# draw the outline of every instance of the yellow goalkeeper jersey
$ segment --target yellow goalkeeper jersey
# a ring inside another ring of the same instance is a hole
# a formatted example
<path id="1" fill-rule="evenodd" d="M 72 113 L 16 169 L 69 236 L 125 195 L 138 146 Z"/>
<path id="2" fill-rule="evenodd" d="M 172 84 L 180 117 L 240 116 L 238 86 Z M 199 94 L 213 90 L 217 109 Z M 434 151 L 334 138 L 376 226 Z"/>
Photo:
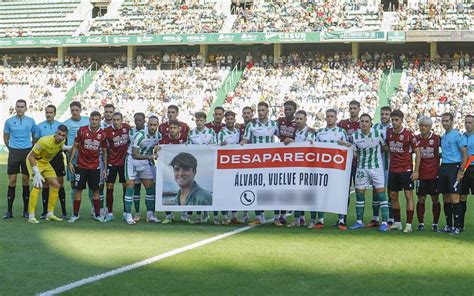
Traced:
<path id="1" fill-rule="evenodd" d="M 45 136 L 39 139 L 32 149 L 36 156 L 37 161 L 43 163 L 49 163 L 57 154 L 57 153 L 61 151 L 65 142 L 65 140 L 59 143 L 56 143 L 54 134 L 53 135 Z"/>

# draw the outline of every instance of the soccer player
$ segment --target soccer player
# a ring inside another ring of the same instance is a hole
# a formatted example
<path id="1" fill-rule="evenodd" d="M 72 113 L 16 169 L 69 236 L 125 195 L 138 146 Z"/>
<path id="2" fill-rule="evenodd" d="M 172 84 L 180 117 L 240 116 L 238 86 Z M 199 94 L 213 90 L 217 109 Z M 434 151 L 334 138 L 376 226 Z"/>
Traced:
<path id="1" fill-rule="evenodd" d="M 135 211 L 135 215 L 133 218 L 137 223 L 140 219 L 140 212 L 141 190 L 141 186 L 142 186 L 141 182 L 138 178 L 135 182 L 135 185 L 133 195 L 133 200 Z M 134 114 L 134 121 L 135 127 L 130 130 L 130 142 L 129 146 L 133 145 L 131 142 L 138 131 L 145 129 L 145 113 L 139 112 Z M 124 195 L 123 204 L 123 220 L 126 216 L 125 205 L 125 197 Z"/>
<path id="2" fill-rule="evenodd" d="M 29 206 L 28 210 L 29 214 L 28 222 L 34 224 L 39 223 L 35 216 L 35 210 L 39 192 L 40 192 L 44 182 L 49 186 L 49 200 L 47 212 L 45 219 L 48 221 L 63 221 L 54 215 L 54 209 L 58 198 L 60 186 L 55 170 L 51 164 L 53 159 L 61 152 L 66 139 L 68 131 L 66 125 L 59 125 L 54 135 L 48 135 L 40 138 L 28 155 L 28 169 L 32 172 L 33 182 L 33 188 L 30 193 Z"/>
<path id="3" fill-rule="evenodd" d="M 296 126 L 295 113 L 297 109 L 297 104 L 293 101 L 285 101 L 284 104 L 284 117 L 277 118 L 277 122 L 279 130 L 279 138 L 280 142 L 284 142 L 288 138 L 295 139 L 295 135 L 297 127 Z M 286 210 L 280 211 L 274 211 L 274 215 L 279 215 L 279 220 L 281 224 L 286 224 Z"/>
<path id="4" fill-rule="evenodd" d="M 236 115 L 233 111 L 227 111 L 224 116 L 225 118 L 225 125 L 222 129 L 217 136 L 217 144 L 220 145 L 235 144 L 239 144 L 240 140 L 240 130 L 235 127 Z M 223 211 L 223 220 L 222 224 L 226 225 L 230 223 L 233 224 L 240 224 L 240 221 L 237 216 L 237 211 L 232 211 L 232 217 L 230 222 L 228 216 L 228 211 Z"/>
<path id="5" fill-rule="evenodd" d="M 467 209 L 467 198 L 469 194 L 474 195 L 474 162 L 471 162 L 464 174 L 462 189 L 462 194 L 460 199 L 461 209 L 461 214 L 460 231 L 464 231 L 464 224 L 465 216 Z M 465 127 L 466 131 L 464 135 L 466 139 L 467 153 L 470 157 L 474 156 L 474 115 L 467 115 L 465 118 Z"/>
<path id="6" fill-rule="evenodd" d="M 444 210 L 447 225 L 442 231 L 454 235 L 460 234 L 462 207 L 460 201 L 460 195 L 462 187 L 462 180 L 465 171 L 464 167 L 467 161 L 467 147 L 466 138 L 458 130 L 453 128 L 454 120 L 454 116 L 450 113 L 442 113 L 442 125 L 445 130 L 445 134 L 441 136 L 442 159 L 439 174 L 438 191 L 444 195 Z M 454 225 L 453 222 L 453 215 L 454 217 Z"/>
<path id="7" fill-rule="evenodd" d="M 10 118 L 5 121 L 3 136 L 4 142 L 9 151 L 7 169 L 8 179 L 7 204 L 8 208 L 6 213 L 3 217 L 3 219 L 9 219 L 13 218 L 13 205 L 15 197 L 16 184 L 17 180 L 17 174 L 22 173 L 22 184 L 23 190 L 22 194 L 24 207 L 23 210 L 23 217 L 28 219 L 28 202 L 30 193 L 29 184 L 29 175 L 26 164 L 26 158 L 32 147 L 36 137 L 37 128 L 35 120 L 25 115 L 27 108 L 26 100 L 21 99 L 16 101 L 15 107 L 16 115 Z"/>
<path id="8" fill-rule="evenodd" d="M 190 130 L 189 126 L 185 123 L 178 120 L 179 110 L 178 106 L 174 105 L 169 105 L 167 111 L 168 122 L 163 122 L 159 127 L 159 131 L 161 135 L 163 135 L 168 133 L 169 123 L 172 121 L 178 121 L 180 126 L 180 128 L 179 132 L 184 135 L 187 136 Z"/>
<path id="9" fill-rule="evenodd" d="M 319 129 L 315 135 L 313 140 L 314 142 L 335 143 L 348 147 L 352 146 L 349 142 L 348 137 L 346 130 L 336 125 L 337 119 L 337 111 L 334 109 L 327 109 L 326 112 L 326 127 Z M 324 212 L 317 212 L 318 219 L 316 224 L 316 212 L 311 212 L 311 220 L 308 228 L 320 229 L 324 229 Z M 337 227 L 342 231 L 348 230 L 345 224 L 344 214 L 339 214 L 338 217 Z M 357 119 L 357 124 L 359 121 Z"/>
<path id="10" fill-rule="evenodd" d="M 240 143 L 243 145 L 250 143 L 254 144 L 269 143 L 275 143 L 275 137 L 279 136 L 278 126 L 277 122 L 269 119 L 268 117 L 269 109 L 269 105 L 265 102 L 259 102 L 257 106 L 258 119 L 254 121 L 250 121 L 246 126 L 243 138 Z M 264 211 L 255 211 L 256 218 L 249 224 L 253 225 L 257 225 L 265 223 Z M 273 220 L 273 224 L 277 226 L 284 226 L 280 222 L 278 216 L 274 216 Z"/>
<path id="11" fill-rule="evenodd" d="M 158 145 L 161 139 L 161 134 L 157 131 L 159 123 L 158 117 L 154 116 L 150 116 L 147 125 L 146 129 L 138 131 L 132 140 L 132 144 L 129 148 L 126 158 L 125 170 L 126 178 L 126 192 L 125 196 L 126 216 L 126 221 L 130 226 L 137 223 L 132 217 L 131 210 L 133 198 L 132 199 L 135 184 L 135 180 L 140 179 L 146 191 L 145 202 L 147 209 L 147 222 L 157 223 L 162 222 L 155 216 L 155 189 L 154 185 L 156 169 L 154 161 L 157 157 L 157 151 Z"/>
<path id="12" fill-rule="evenodd" d="M 294 138 L 290 137 L 286 137 L 283 141 L 285 145 L 287 145 L 293 142 L 303 142 L 312 141 L 314 136 L 310 129 L 307 125 L 307 113 L 303 110 L 299 110 L 295 116 L 296 129 L 294 134 Z M 304 211 L 295 211 L 294 216 L 295 218 L 293 222 L 287 225 L 287 227 L 296 227 L 305 226 Z"/>
<path id="13" fill-rule="evenodd" d="M 360 118 L 360 129 L 353 134 L 353 141 L 355 156 L 357 160 L 356 179 L 355 187 L 356 187 L 356 221 L 349 229 L 354 230 L 364 228 L 363 218 L 365 205 L 365 190 L 372 186 L 376 191 L 377 199 L 380 203 L 382 215 L 382 222 L 379 228 L 380 231 L 385 232 L 389 230 L 388 219 L 388 202 L 385 193 L 385 185 L 384 170 L 381 151 L 383 146 L 385 146 L 385 139 L 380 130 L 372 129 L 372 117 L 368 114 L 362 114 Z"/>
<path id="14" fill-rule="evenodd" d="M 194 115 L 196 127 L 189 132 L 187 144 L 199 145 L 203 145 L 216 144 L 217 136 L 213 129 L 205 127 L 205 123 L 207 115 L 203 112 L 196 112 Z M 203 222 L 205 223 L 209 220 L 207 212 L 204 212 L 204 216 L 201 220 L 201 211 L 196 212 L 197 216 L 193 224 L 199 224 Z M 213 222 L 216 226 L 219 224 L 218 216 L 215 214 Z"/>
<path id="15" fill-rule="evenodd" d="M 89 126 L 89 117 L 85 116 L 81 116 L 82 107 L 81 103 L 77 101 L 72 101 L 69 106 L 71 117 L 62 123 L 68 128 L 68 134 L 66 143 L 63 148 L 66 152 L 67 163 L 72 162 L 73 166 L 77 166 L 77 152 L 73 155 L 70 153 L 73 146 L 75 138 L 79 129 L 84 126 Z M 67 180 L 71 182 L 71 188 L 70 193 L 71 201 L 74 201 L 75 197 L 75 177 L 74 173 L 67 168 L 66 173 Z M 92 205 L 92 199 L 91 202 Z"/>
<path id="16" fill-rule="evenodd" d="M 419 175 L 420 153 L 417 140 L 413 132 L 403 127 L 404 114 L 399 110 L 394 110 L 391 113 L 392 128 L 387 129 L 387 137 L 386 141 L 390 150 L 390 162 L 388 184 L 388 190 L 392 202 L 394 218 L 395 221 L 391 228 L 394 229 L 403 230 L 401 222 L 399 196 L 399 191 L 404 191 L 407 202 L 406 206 L 407 220 L 406 226 L 404 232 L 408 233 L 412 231 L 412 223 L 414 211 L 413 191 L 414 187 L 413 182 L 417 180 Z M 415 153 L 415 167 L 413 168 L 412 154 Z"/>
<path id="17" fill-rule="evenodd" d="M 77 166 L 74 165 L 73 160 L 70 160 L 68 164 L 70 171 L 75 174 L 75 195 L 73 207 L 73 215 L 68 222 L 73 223 L 79 219 L 79 213 L 82 196 L 82 192 L 86 187 L 86 183 L 93 192 L 94 219 L 100 222 L 106 222 L 106 218 L 100 215 L 99 184 L 101 176 L 100 165 L 100 150 L 102 150 L 102 155 L 104 166 L 107 167 L 107 152 L 105 132 L 100 127 L 101 114 L 96 111 L 92 111 L 89 118 L 90 124 L 79 128 L 70 154 L 75 156 L 76 150 L 78 155 L 77 162 Z M 102 174 L 106 176 L 107 171 L 103 169 Z"/>
<path id="18" fill-rule="evenodd" d="M 439 200 L 439 195 L 437 187 L 440 161 L 440 153 L 439 153 L 441 141 L 440 137 L 432 132 L 431 129 L 433 124 L 431 118 L 423 115 L 418 121 L 418 125 L 421 133 L 415 137 L 419 144 L 419 146 L 421 159 L 420 160 L 419 179 L 417 183 L 417 191 L 418 201 L 416 207 L 417 215 L 419 223 L 417 231 L 424 231 L 424 217 L 426 196 L 430 194 L 432 201 L 432 210 L 433 216 L 432 231 L 438 232 L 438 223 L 440 215 L 441 207 Z"/>
<path id="19" fill-rule="evenodd" d="M 124 166 L 130 140 L 130 127 L 127 123 L 123 123 L 123 115 L 119 112 L 115 112 L 112 117 L 113 125 L 106 128 L 105 131 L 108 149 L 108 156 L 107 179 L 106 181 L 107 185 L 107 194 L 106 198 L 107 208 L 107 221 L 112 221 L 114 218 L 113 214 L 114 188 L 114 184 L 118 174 L 119 180 L 123 188 L 123 200 L 125 200 L 125 194 L 126 188 L 125 181 L 125 171 Z"/>
<path id="20" fill-rule="evenodd" d="M 65 196 L 64 181 L 64 177 L 66 174 L 64 162 L 64 155 L 62 151 L 59 151 L 57 155 L 51 160 L 51 165 L 54 170 L 56 174 L 57 179 L 60 185 L 59 192 L 59 199 L 61 207 L 62 213 L 62 219 L 67 219 L 67 214 Z M 45 114 L 46 120 L 38 124 L 38 138 L 42 138 L 42 137 L 56 134 L 59 126 L 62 125 L 59 121 L 55 120 L 56 111 L 56 107 L 53 105 L 48 105 L 45 109 Z M 48 184 L 44 184 L 42 192 L 42 196 L 43 212 L 40 217 L 40 219 L 44 219 L 47 213 L 48 205 L 49 188 Z"/>
<path id="21" fill-rule="evenodd" d="M 387 129 L 391 127 L 390 117 L 391 109 L 389 106 L 382 106 L 380 112 L 380 118 L 381 122 L 373 125 L 373 130 L 379 130 L 382 134 L 385 140 L 386 136 Z M 379 217 L 380 201 L 377 200 L 377 195 L 374 187 L 373 191 L 372 200 L 373 218 L 366 227 L 368 228 L 375 227 L 379 227 Z M 389 159 L 389 154 L 388 150 L 382 150 L 382 159 L 384 166 L 384 170 L 385 186 L 387 186 L 388 181 Z M 390 199 L 388 199 L 389 215 L 388 223 L 391 225 L 393 224 L 393 218 L 392 207 Z"/>

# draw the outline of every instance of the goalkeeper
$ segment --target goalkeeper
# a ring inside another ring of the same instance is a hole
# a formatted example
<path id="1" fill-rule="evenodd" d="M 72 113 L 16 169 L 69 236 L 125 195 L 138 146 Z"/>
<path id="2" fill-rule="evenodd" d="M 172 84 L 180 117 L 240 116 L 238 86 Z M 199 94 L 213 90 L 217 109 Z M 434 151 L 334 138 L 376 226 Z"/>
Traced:
<path id="1" fill-rule="evenodd" d="M 63 148 L 68 131 L 67 127 L 64 125 L 60 125 L 54 135 L 45 136 L 39 139 L 30 152 L 27 157 L 27 164 L 28 170 L 33 179 L 33 189 L 31 189 L 28 209 L 29 217 L 28 222 L 34 224 L 40 223 L 35 217 L 35 211 L 39 193 L 41 192 L 44 181 L 49 185 L 49 194 L 48 211 L 46 216 L 46 220 L 51 221 L 63 221 L 54 215 L 54 209 L 57 202 L 60 185 L 54 169 L 51 165 L 50 162 Z"/>

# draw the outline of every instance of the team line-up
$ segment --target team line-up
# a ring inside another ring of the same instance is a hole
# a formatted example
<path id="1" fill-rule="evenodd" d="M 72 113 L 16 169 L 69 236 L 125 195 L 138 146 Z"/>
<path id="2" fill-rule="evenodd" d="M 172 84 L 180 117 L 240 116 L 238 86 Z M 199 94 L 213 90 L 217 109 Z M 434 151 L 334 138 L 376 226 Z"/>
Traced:
<path id="1" fill-rule="evenodd" d="M 114 185 L 117 178 L 123 187 L 123 219 L 129 224 L 136 224 L 140 219 L 140 200 L 142 184 L 145 189 L 146 221 L 154 223 L 170 224 L 174 222 L 174 213 L 166 212 L 162 222 L 155 214 L 155 163 L 161 145 L 178 144 L 211 145 L 273 143 L 277 138 L 286 145 L 296 142 L 316 142 L 335 143 L 353 148 L 354 156 L 351 173 L 351 183 L 355 186 L 356 202 L 356 221 L 349 230 L 378 227 L 380 231 L 401 230 L 407 233 L 411 232 L 415 207 L 413 193 L 415 188 L 418 198 L 416 209 L 419 223 L 417 230 L 424 231 L 425 197 L 431 196 L 433 213 L 432 230 L 456 235 L 463 231 L 468 195 L 474 193 L 474 115 L 465 115 L 465 133 L 453 128 L 454 118 L 451 113 L 442 113 L 442 124 L 445 132 L 441 137 L 432 132 L 433 123 L 430 117 L 422 116 L 418 119 L 419 134 L 403 127 L 404 113 L 386 106 L 380 109 L 381 122 L 373 124 L 371 116 L 367 114 L 360 115 L 360 103 L 354 100 L 349 103 L 350 118 L 338 122 L 336 109 L 326 109 L 326 126 L 316 131 L 306 125 L 307 112 L 301 110 L 297 111 L 297 104 L 291 100 L 284 103 L 284 116 L 275 120 L 269 119 L 269 105 L 261 101 L 257 106 L 257 119 L 251 106 L 242 109 L 243 123 L 236 123 L 236 114 L 221 107 L 214 108 L 214 120 L 206 123 L 206 113 L 197 111 L 194 115 L 196 127 L 192 129 L 185 123 L 178 120 L 179 106 L 169 105 L 167 112 L 168 121 L 160 124 L 157 116 L 138 113 L 134 115 L 134 128 L 130 126 L 112 104 L 105 105 L 103 117 L 98 111 L 91 112 L 89 117 L 81 116 L 82 105 L 74 101 L 70 105 L 71 118 L 62 123 L 55 120 L 56 106 L 50 105 L 45 108 L 46 120 L 37 125 L 33 119 L 25 115 L 27 108 L 26 100 L 17 100 L 15 108 L 16 114 L 5 122 L 4 141 L 9 150 L 7 173 L 9 177 L 7 197 L 8 209 L 3 219 L 12 219 L 17 174 L 22 173 L 23 216 L 32 224 L 40 223 L 35 216 L 37 200 L 42 195 L 43 211 L 40 218 L 50 221 L 61 221 L 66 218 L 71 223 L 78 221 L 83 189 L 89 188 L 89 197 L 92 204 L 91 213 L 95 220 L 105 222 L 113 221 Z M 255 211 L 255 219 L 251 222 L 247 211 L 239 218 L 236 211 L 222 211 L 222 224 L 248 223 L 255 225 L 265 223 L 264 211 Z M 286 211 L 274 211 L 273 224 L 277 226 L 300 227 L 306 225 L 304 211 L 294 211 L 294 222 L 286 223 Z M 188 162 L 171 163 L 176 178 L 196 173 L 196 168 Z M 365 191 L 370 188 L 373 192 L 373 217 L 368 224 L 364 225 Z M 182 212 L 181 221 L 198 224 L 210 220 L 207 212 L 197 212 L 193 221 L 191 212 Z M 323 229 L 325 224 L 323 212 L 311 212 L 308 228 Z M 71 184 L 70 196 L 73 201 L 73 215 L 68 218 L 64 185 L 64 176 Z M 400 190 L 404 193 L 406 200 L 406 224 L 403 230 L 399 197 Z M 443 207 L 447 225 L 443 228 L 438 227 L 441 207 L 438 194 L 443 194 Z M 347 229 L 346 215 L 340 214 L 335 225 L 342 231 Z M 185 198 L 193 192 L 191 186 L 181 188 L 179 198 Z M 62 218 L 53 215 L 58 198 L 61 204 Z M 214 211 L 213 224 L 220 224 L 219 213 Z M 30 193 L 29 180 L 31 175 L 33 186 Z M 132 217 L 132 205 L 136 212 Z M 66 168 L 63 151 L 66 155 Z"/>

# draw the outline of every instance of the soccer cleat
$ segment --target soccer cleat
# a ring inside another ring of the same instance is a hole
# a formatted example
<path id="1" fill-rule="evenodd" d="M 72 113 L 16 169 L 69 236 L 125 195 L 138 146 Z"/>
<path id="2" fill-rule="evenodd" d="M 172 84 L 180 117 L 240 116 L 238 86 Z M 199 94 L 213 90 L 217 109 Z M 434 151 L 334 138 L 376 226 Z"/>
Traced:
<path id="1" fill-rule="evenodd" d="M 384 232 L 386 232 L 390 230 L 391 229 L 389 224 L 385 222 L 382 222 L 379 227 L 379 231 Z"/>
<path id="2" fill-rule="evenodd" d="M 6 213 L 3 217 L 3 219 L 12 219 L 13 217 L 12 212 L 6 212 Z"/>
<path id="3" fill-rule="evenodd" d="M 219 220 L 218 218 L 214 218 L 213 221 L 213 225 L 220 225 Z"/>
<path id="4" fill-rule="evenodd" d="M 28 223 L 33 224 L 39 224 L 40 222 L 34 217 L 28 219 Z"/>
<path id="5" fill-rule="evenodd" d="M 147 215 L 147 217 L 146 221 L 152 223 L 161 223 L 161 220 L 158 219 L 154 213 Z"/>
<path id="6" fill-rule="evenodd" d="M 46 221 L 51 221 L 60 222 L 64 220 L 60 218 L 59 218 L 53 214 L 49 215 L 46 216 Z"/>
<path id="7" fill-rule="evenodd" d="M 417 230 L 418 231 L 424 231 L 425 229 L 425 228 L 424 224 L 419 224 Z"/>
<path id="8" fill-rule="evenodd" d="M 287 223 L 287 221 L 284 215 L 281 215 L 279 218 L 279 222 L 283 225 Z"/>
<path id="9" fill-rule="evenodd" d="M 375 220 L 371 220 L 367 225 L 366 227 L 368 228 L 372 228 L 377 227 L 379 226 L 379 222 Z"/>
<path id="10" fill-rule="evenodd" d="M 252 226 L 261 225 L 262 223 L 263 222 L 259 219 L 254 219 L 253 221 L 248 224 Z"/>
<path id="11" fill-rule="evenodd" d="M 339 230 L 344 231 L 348 230 L 347 229 L 346 225 L 345 224 L 340 222 L 339 224 L 338 222 L 338 226 Z"/>
<path id="12" fill-rule="evenodd" d="M 79 216 L 72 216 L 68 221 L 68 223 L 75 223 L 78 219 L 79 221 Z"/>
<path id="13" fill-rule="evenodd" d="M 68 218 L 67 213 L 63 214 L 62 213 L 61 217 L 63 220 L 67 220 Z"/>
<path id="14" fill-rule="evenodd" d="M 311 221 L 307 227 L 309 229 L 311 229 L 315 227 L 316 223 L 313 221 Z"/>
<path id="15" fill-rule="evenodd" d="M 29 215 L 27 211 L 24 211 L 23 214 L 23 218 L 29 218 Z"/>
<path id="16" fill-rule="evenodd" d="M 394 224 L 394 221 L 392 217 L 391 219 L 389 219 L 387 223 L 391 226 Z"/>
<path id="17" fill-rule="evenodd" d="M 406 224 L 405 229 L 402 231 L 405 233 L 411 233 L 412 231 L 412 225 L 410 224 Z"/>
<path id="18" fill-rule="evenodd" d="M 280 227 L 284 226 L 283 225 L 280 221 L 281 220 L 277 219 L 272 221 L 273 225 Z"/>
<path id="19" fill-rule="evenodd" d="M 447 226 L 446 226 L 440 230 L 439 231 L 439 232 L 446 233 L 450 233 L 451 231 L 451 227 Z"/>
<path id="20" fill-rule="evenodd" d="M 113 213 L 108 213 L 106 217 L 107 222 L 110 222 L 114 220 L 114 216 Z"/>
<path id="21" fill-rule="evenodd" d="M 301 226 L 300 223 L 299 219 L 297 220 L 296 220 L 292 222 L 287 225 L 285 225 L 289 228 L 297 228 Z"/>
<path id="22" fill-rule="evenodd" d="M 100 210 L 100 216 L 105 217 L 107 213 L 106 209 L 102 208 Z"/>
<path id="23" fill-rule="evenodd" d="M 364 228 L 366 226 L 362 223 L 356 222 L 348 229 L 353 230 L 355 230 Z"/>
<path id="24" fill-rule="evenodd" d="M 41 213 L 40 218 L 40 220 L 44 220 L 46 217 L 47 213 L 43 213 L 45 212 Z"/>
<path id="25" fill-rule="evenodd" d="M 100 216 L 96 216 L 95 215 L 94 220 L 100 222 L 104 223 L 102 222 L 107 222 L 105 218 L 106 217 Z"/>
<path id="26" fill-rule="evenodd" d="M 169 224 L 173 223 L 173 220 L 171 218 L 167 217 L 162 221 L 162 224 Z"/>
<path id="27" fill-rule="evenodd" d="M 233 217 L 230 221 L 230 224 L 236 225 L 241 224 L 241 222 L 237 217 Z"/>
<path id="28" fill-rule="evenodd" d="M 401 222 L 394 222 L 392 226 L 391 227 L 392 230 L 403 230 L 403 226 L 402 226 Z"/>
<path id="29" fill-rule="evenodd" d="M 436 224 L 432 224 L 432 231 L 434 232 L 438 232 L 439 228 L 438 230 L 438 225 Z"/>
<path id="30" fill-rule="evenodd" d="M 189 220 L 189 218 L 187 214 L 182 214 L 180 218 L 181 222 L 188 222 Z"/>
<path id="31" fill-rule="evenodd" d="M 229 225 L 230 224 L 230 220 L 228 218 L 224 217 L 222 223 L 222 225 Z"/>
<path id="32" fill-rule="evenodd" d="M 137 222 L 141 220 L 141 217 L 139 213 L 137 213 L 133 216 L 133 220 L 136 222 Z"/>
<path id="33" fill-rule="evenodd" d="M 450 235 L 459 235 L 460 233 L 460 229 L 455 227 L 453 227 L 450 233 Z"/>
<path id="34" fill-rule="evenodd" d="M 323 229 L 324 228 L 324 224 L 320 222 L 316 223 L 316 225 L 312 228 L 319 230 Z"/>

